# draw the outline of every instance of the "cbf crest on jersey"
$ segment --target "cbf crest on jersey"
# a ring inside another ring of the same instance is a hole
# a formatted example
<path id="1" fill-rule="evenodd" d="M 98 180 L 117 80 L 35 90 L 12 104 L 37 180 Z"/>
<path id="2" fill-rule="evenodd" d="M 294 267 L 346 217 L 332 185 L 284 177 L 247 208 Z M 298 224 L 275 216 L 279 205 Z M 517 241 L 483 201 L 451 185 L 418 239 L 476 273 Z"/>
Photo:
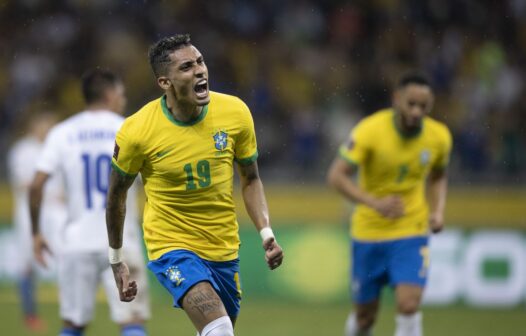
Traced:
<path id="1" fill-rule="evenodd" d="M 226 132 L 222 131 L 217 131 L 213 137 L 215 145 L 215 148 L 220 151 L 222 151 L 225 149 L 226 149 L 228 142 L 228 135 Z"/>
<path id="2" fill-rule="evenodd" d="M 427 165 L 429 163 L 430 159 L 430 151 L 426 149 L 425 149 L 421 151 L 420 156 L 420 164 L 423 166 Z"/>
<path id="3" fill-rule="evenodd" d="M 172 282 L 177 286 L 179 286 L 185 279 L 180 271 L 177 266 L 170 266 L 165 272 L 165 274 L 171 282 Z"/>

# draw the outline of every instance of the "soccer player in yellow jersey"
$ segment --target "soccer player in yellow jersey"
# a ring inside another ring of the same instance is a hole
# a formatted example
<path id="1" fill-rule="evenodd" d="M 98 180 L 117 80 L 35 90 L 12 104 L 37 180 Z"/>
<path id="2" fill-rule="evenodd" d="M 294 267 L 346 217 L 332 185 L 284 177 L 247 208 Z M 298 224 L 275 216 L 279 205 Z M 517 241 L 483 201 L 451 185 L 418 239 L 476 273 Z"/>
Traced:
<path id="1" fill-rule="evenodd" d="M 121 260 L 120 253 L 125 207 L 126 192 L 137 174 L 141 174 L 146 194 L 143 229 L 149 260 L 148 267 L 173 297 L 173 306 L 183 308 L 201 336 L 232 336 L 241 297 L 238 250 L 240 244 L 233 200 L 233 166 L 236 161 L 240 175 L 243 199 L 248 213 L 262 237 L 266 261 L 271 270 L 281 265 L 283 257 L 282 249 L 277 243 L 271 228 L 263 186 L 258 173 L 256 140 L 253 122 L 249 109 L 239 98 L 209 91 L 208 71 L 201 53 L 191 44 L 189 35 L 176 35 L 161 39 L 150 48 L 149 59 L 158 84 L 164 92 L 163 96 L 150 102 L 126 120 L 117 135 L 111 173 L 106 217 L 110 248 L 109 257 L 122 301 L 132 301 L 136 294 L 136 283 L 129 280 L 128 268 Z"/>
<path id="2" fill-rule="evenodd" d="M 350 314 L 345 327 L 345 336 L 370 335 L 378 311 L 380 291 L 388 283 L 395 288 L 397 311 L 395 336 L 422 336 L 421 314 L 419 308 L 427 276 L 428 262 L 428 231 L 437 232 L 442 231 L 447 187 L 446 171 L 452 142 L 450 133 L 445 125 L 426 116 L 432 109 L 434 97 L 429 83 L 425 77 L 417 74 L 409 74 L 401 78 L 393 95 L 393 107 L 375 113 L 359 122 L 351 132 L 348 142 L 340 148 L 340 155 L 333 161 L 328 174 L 328 183 L 347 199 L 358 203 L 351 219 L 352 253 L 352 288 L 355 312 Z M 356 172 L 358 177 L 357 183 L 351 178 Z"/>

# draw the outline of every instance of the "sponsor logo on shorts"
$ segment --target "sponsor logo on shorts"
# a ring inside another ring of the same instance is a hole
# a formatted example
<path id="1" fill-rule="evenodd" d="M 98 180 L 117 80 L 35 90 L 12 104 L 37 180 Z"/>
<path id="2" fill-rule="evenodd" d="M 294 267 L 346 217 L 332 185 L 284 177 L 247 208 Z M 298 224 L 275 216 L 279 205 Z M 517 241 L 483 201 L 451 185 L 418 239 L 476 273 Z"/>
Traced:
<path id="1" fill-rule="evenodd" d="M 185 279 L 180 271 L 177 266 L 170 266 L 165 272 L 166 275 L 169 279 L 172 282 L 177 286 L 179 286 Z"/>

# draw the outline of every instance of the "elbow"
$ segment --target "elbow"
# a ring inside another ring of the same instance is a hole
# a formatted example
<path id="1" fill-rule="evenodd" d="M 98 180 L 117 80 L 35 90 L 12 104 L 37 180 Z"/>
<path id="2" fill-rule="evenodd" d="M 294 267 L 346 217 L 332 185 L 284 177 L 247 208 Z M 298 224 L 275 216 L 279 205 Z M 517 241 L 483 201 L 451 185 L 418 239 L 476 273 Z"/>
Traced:
<path id="1" fill-rule="evenodd" d="M 328 186 L 332 189 L 337 189 L 337 188 L 339 184 L 338 182 L 339 180 L 338 174 L 333 170 L 335 169 L 330 169 L 326 177 L 326 182 Z"/>
<path id="2" fill-rule="evenodd" d="M 28 190 L 29 202 L 31 204 L 35 203 L 36 200 L 40 198 L 40 196 L 42 193 L 42 187 L 38 184 L 33 181 L 30 185 Z"/>

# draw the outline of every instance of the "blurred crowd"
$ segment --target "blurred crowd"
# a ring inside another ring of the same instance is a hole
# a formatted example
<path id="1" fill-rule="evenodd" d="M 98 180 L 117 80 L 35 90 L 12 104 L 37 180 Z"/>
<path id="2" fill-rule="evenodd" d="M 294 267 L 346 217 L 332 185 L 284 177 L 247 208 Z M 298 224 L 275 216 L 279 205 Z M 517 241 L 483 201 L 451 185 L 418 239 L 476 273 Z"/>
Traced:
<path id="1" fill-rule="evenodd" d="M 329 0 L 200 1 L 94 0 L 0 0 L 0 152 L 5 153 L 13 140 L 22 135 L 27 120 L 36 113 L 53 111 L 63 118 L 80 110 L 83 105 L 79 89 L 79 77 L 86 68 L 97 66 L 110 68 L 122 76 L 127 87 L 129 115 L 160 94 L 147 61 L 147 47 L 160 37 L 176 33 L 190 33 L 194 43 L 202 52 L 209 67 L 211 90 L 234 94 L 245 100 L 253 112 L 259 141 L 261 174 L 268 179 L 310 182 L 323 180 L 326 168 L 350 129 L 359 119 L 390 103 L 390 91 L 397 77 L 408 70 L 419 69 L 429 75 L 437 94 L 434 117 L 447 123 L 454 135 L 455 144 L 451 170 L 452 179 L 458 183 L 486 182 L 513 183 L 525 180 L 526 156 L 526 86 L 524 82 L 526 65 L 526 0 L 488 1 L 472 0 L 373 0 L 351 1 Z M 1 177 L 5 177 L 5 167 L 0 167 Z"/>

